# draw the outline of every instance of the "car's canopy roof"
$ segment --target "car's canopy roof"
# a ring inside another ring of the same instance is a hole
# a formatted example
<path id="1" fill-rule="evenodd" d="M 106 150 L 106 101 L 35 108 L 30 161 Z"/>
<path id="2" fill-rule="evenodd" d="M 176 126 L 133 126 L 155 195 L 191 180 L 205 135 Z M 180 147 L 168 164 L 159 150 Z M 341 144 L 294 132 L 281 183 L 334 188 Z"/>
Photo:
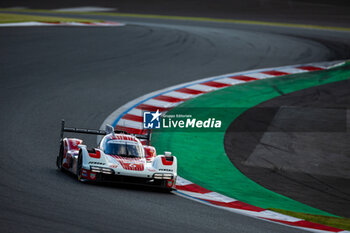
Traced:
<path id="1" fill-rule="evenodd" d="M 135 155 L 135 157 L 144 157 L 144 153 L 142 147 L 142 145 L 138 138 L 132 135 L 120 134 L 107 134 L 101 141 L 99 147 L 102 150 L 107 154 L 119 155 L 117 154 L 123 155 Z"/>

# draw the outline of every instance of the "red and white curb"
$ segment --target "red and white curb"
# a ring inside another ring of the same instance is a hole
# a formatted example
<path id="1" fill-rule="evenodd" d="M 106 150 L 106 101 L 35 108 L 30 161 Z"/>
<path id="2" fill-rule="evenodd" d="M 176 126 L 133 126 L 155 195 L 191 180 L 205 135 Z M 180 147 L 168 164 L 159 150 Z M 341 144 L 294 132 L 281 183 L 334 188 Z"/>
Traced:
<path id="1" fill-rule="evenodd" d="M 287 225 L 292 227 L 301 229 L 313 232 L 326 232 L 324 233 L 334 232 L 349 233 L 349 231 L 345 231 L 341 229 L 310 222 L 305 220 L 293 217 L 275 212 L 251 205 L 212 191 L 206 189 L 178 176 L 176 185 L 177 191 L 174 191 L 174 193 L 180 196 L 211 206 L 223 209 L 232 212 L 277 223 Z"/>
<path id="2" fill-rule="evenodd" d="M 0 27 L 17 27 L 36 26 L 102 26 L 106 27 L 113 26 L 123 26 L 126 24 L 115 22 L 48 22 L 30 21 L 32 22 L 28 22 L 8 23 L 0 23 Z"/>
<path id="3" fill-rule="evenodd" d="M 188 100 L 204 94 L 225 88 L 230 86 L 257 80 L 282 76 L 299 73 L 318 71 L 328 69 L 345 63 L 342 61 L 335 61 L 333 62 L 312 63 L 304 65 L 285 66 L 283 67 L 262 69 L 236 73 L 222 75 L 199 80 L 174 86 L 147 94 L 128 103 L 113 112 L 101 125 L 101 130 L 107 124 L 112 124 L 116 129 L 123 130 L 133 134 L 141 134 L 146 133 L 143 129 L 143 111 L 155 111 L 166 112 L 178 105 Z M 218 193 L 208 190 L 179 176 L 176 183 L 177 191 L 173 192 L 180 196 L 194 200 L 205 204 L 237 213 L 253 217 L 310 231 L 317 232 L 335 232 L 350 233 L 349 231 L 310 222 L 300 219 L 278 213 L 248 204 Z"/>

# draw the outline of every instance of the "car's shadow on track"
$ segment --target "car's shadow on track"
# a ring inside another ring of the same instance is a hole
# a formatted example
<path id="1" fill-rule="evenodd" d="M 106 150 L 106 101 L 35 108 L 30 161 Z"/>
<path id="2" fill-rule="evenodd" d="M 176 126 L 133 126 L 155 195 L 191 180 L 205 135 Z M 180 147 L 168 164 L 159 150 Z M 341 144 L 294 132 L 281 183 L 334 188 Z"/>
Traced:
<path id="1" fill-rule="evenodd" d="M 80 182 L 78 181 L 76 176 L 68 171 L 64 170 L 54 169 L 55 173 L 67 181 L 69 180 L 73 183 L 74 183 L 78 185 L 85 185 L 93 187 L 94 186 L 109 188 L 118 189 L 128 190 L 132 190 L 140 192 L 152 192 L 162 194 L 172 194 L 171 192 L 165 189 L 145 185 L 137 184 L 114 183 L 102 182 Z"/>

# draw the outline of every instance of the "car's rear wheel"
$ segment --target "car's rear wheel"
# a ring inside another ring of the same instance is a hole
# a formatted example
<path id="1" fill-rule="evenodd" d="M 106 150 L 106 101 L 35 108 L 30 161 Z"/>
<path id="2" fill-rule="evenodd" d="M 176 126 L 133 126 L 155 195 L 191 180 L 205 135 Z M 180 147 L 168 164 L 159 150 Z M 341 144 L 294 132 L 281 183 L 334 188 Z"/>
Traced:
<path id="1" fill-rule="evenodd" d="M 170 193 L 170 192 L 175 190 L 171 185 L 169 188 L 168 183 L 170 181 L 166 180 L 163 180 L 162 183 L 161 187 L 162 186 L 163 187 L 163 191 L 169 193 Z"/>

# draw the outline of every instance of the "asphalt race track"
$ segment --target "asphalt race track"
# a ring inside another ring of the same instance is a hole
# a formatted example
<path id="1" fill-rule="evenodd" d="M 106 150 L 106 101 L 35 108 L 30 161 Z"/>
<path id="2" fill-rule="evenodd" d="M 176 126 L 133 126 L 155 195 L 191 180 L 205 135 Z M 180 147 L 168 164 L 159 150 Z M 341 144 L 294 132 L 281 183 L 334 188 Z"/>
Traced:
<path id="1" fill-rule="evenodd" d="M 146 93 L 173 85 L 214 75 L 257 68 L 349 58 L 350 33 L 288 28 L 281 28 L 213 23 L 178 21 L 161 21 L 141 19 L 115 19 L 129 24 L 124 27 L 99 28 L 57 27 L 0 28 L 0 99 L 1 123 L 0 172 L 0 232 L 183 232 L 301 232 L 300 230 L 231 213 L 204 205 L 173 195 L 142 188 L 119 186 L 87 185 L 79 183 L 74 177 L 57 171 L 55 167 L 55 160 L 58 150 L 60 120 L 64 118 L 69 126 L 97 128 L 110 113 L 121 105 Z M 92 144 L 96 142 L 96 137 L 86 137 L 86 142 Z"/>
<path id="2" fill-rule="evenodd" d="M 225 135 L 225 150 L 232 163 L 243 173 L 248 177 L 266 188 L 301 202 L 337 215 L 346 217 L 350 217 L 350 175 L 348 171 L 350 165 L 348 144 L 349 136 L 346 125 L 347 111 L 350 101 L 349 89 L 350 81 L 348 80 L 310 88 L 281 96 L 262 103 L 248 110 L 238 117 L 228 128 Z"/>

